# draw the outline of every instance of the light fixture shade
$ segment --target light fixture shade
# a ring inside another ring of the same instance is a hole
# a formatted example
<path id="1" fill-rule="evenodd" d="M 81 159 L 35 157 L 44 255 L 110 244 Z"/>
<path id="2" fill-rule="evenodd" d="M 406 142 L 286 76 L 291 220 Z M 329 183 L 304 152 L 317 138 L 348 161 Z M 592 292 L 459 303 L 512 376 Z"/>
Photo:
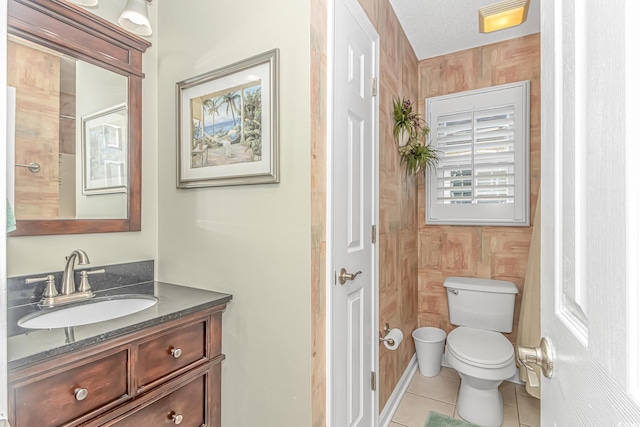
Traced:
<path id="1" fill-rule="evenodd" d="M 124 10 L 123 11 L 118 20 L 118 24 L 126 30 L 138 35 L 145 36 L 150 36 L 152 32 L 151 24 L 148 17 L 147 0 L 128 0 Z"/>
<path id="2" fill-rule="evenodd" d="M 507 0 L 480 8 L 478 12 L 479 18 L 479 31 L 482 33 L 487 33 L 508 28 L 519 25 L 526 21 L 528 13 L 530 0 Z"/>
<path id="3" fill-rule="evenodd" d="M 81 6 L 86 7 L 96 7 L 98 4 L 98 0 L 72 0 L 70 1 Z"/>

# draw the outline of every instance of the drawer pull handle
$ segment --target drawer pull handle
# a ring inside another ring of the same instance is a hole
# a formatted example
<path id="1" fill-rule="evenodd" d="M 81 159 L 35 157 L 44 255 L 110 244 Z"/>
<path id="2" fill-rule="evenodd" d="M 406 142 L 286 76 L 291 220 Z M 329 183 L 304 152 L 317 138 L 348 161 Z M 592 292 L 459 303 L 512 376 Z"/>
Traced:
<path id="1" fill-rule="evenodd" d="M 174 411 L 172 414 L 172 419 L 174 423 L 175 424 L 177 425 L 182 423 L 183 419 L 183 415 L 179 414 L 176 414 Z"/>
<path id="2" fill-rule="evenodd" d="M 88 397 L 89 391 L 85 388 L 76 388 L 74 391 L 74 396 L 77 401 L 82 401 Z"/>
<path id="3" fill-rule="evenodd" d="M 182 350 L 179 348 L 175 348 L 171 349 L 171 355 L 176 359 L 180 358 L 182 354 Z"/>

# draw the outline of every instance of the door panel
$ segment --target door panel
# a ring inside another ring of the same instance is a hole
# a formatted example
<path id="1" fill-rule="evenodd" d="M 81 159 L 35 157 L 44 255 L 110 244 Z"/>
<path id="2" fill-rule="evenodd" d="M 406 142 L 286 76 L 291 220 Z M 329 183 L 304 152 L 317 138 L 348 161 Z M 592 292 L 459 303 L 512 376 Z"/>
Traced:
<path id="1" fill-rule="evenodd" d="M 371 386 L 371 373 L 376 370 L 377 346 L 374 330 L 377 323 L 374 318 L 377 287 L 377 277 L 374 267 L 375 245 L 371 238 L 371 231 L 377 214 L 376 199 L 375 162 L 377 158 L 377 102 L 371 87 L 377 72 L 377 37 L 362 28 L 362 17 L 366 17 L 356 0 L 335 0 L 333 116 L 332 150 L 331 163 L 332 203 L 331 260 L 334 279 L 331 292 L 332 319 L 331 344 L 332 350 L 331 371 L 332 385 L 329 394 L 333 426 L 372 427 L 377 417 L 376 393 Z M 340 284 L 338 278 L 342 269 L 347 274 L 355 275 Z"/>
<path id="2" fill-rule="evenodd" d="M 637 120 L 629 108 L 629 99 L 638 99 L 639 93 L 628 93 L 625 65 L 625 50 L 627 43 L 638 43 L 625 38 L 625 26 L 638 26 L 619 4 L 614 8 L 609 0 L 542 0 L 542 112 L 541 233 L 542 335 L 551 338 L 555 351 L 553 377 L 542 381 L 542 426 L 640 426 L 640 403 L 629 394 L 633 389 L 633 366 L 639 361 L 630 346 L 631 338 L 638 330 L 638 325 L 630 322 L 629 311 L 637 311 L 637 304 L 628 304 L 629 290 L 638 287 L 637 278 L 628 274 L 628 266 L 638 263 L 638 252 L 627 252 L 631 239 L 638 238 L 628 232 L 628 223 L 639 220 L 630 216 L 627 194 L 630 185 L 637 192 L 637 185 L 627 177 L 637 163 L 629 163 L 629 147 L 637 145 L 627 133 L 628 124 Z M 593 31 L 596 25 L 605 31 Z"/>
<path id="3" fill-rule="evenodd" d="M 348 318 L 349 322 L 347 330 L 348 332 L 348 379 L 348 416 L 349 426 L 358 426 L 363 417 L 364 397 L 366 392 L 364 389 L 364 371 L 367 367 L 366 359 L 364 361 L 364 323 L 363 314 L 367 311 L 364 305 L 365 300 L 364 295 L 364 289 L 360 288 L 359 290 L 349 295 L 347 304 L 348 308 Z"/>
<path id="4" fill-rule="evenodd" d="M 353 253 L 364 250 L 363 231 L 363 227 L 365 222 L 364 215 L 363 197 L 364 193 L 363 188 L 363 164 L 364 160 L 363 156 L 364 140 L 364 121 L 349 110 L 347 119 L 348 123 L 348 146 L 347 153 L 348 159 L 347 164 L 348 168 L 347 175 L 347 188 L 348 192 L 346 202 L 348 205 L 347 217 L 348 225 L 348 231 L 347 235 L 349 238 L 347 249 L 348 253 Z"/>

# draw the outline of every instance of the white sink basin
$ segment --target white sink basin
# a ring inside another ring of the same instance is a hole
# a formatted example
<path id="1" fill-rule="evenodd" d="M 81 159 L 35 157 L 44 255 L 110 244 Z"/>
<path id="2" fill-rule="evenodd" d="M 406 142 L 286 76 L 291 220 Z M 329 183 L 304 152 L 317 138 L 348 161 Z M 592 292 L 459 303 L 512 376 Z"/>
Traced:
<path id="1" fill-rule="evenodd" d="M 157 303 L 158 299 L 152 296 L 142 295 L 121 295 L 112 297 L 106 297 L 90 300 L 83 303 L 47 309 L 25 316 L 18 321 L 18 326 L 28 329 L 48 329 L 77 326 L 100 322 L 117 318 L 138 312 L 151 307 Z"/>

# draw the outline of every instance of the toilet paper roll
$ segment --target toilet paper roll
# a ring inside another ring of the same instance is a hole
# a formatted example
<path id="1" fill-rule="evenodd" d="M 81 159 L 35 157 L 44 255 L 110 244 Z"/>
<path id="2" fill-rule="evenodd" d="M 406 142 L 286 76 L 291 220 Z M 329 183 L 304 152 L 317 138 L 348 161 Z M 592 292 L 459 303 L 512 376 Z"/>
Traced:
<path id="1" fill-rule="evenodd" d="M 403 340 L 403 335 L 402 331 L 396 328 L 392 328 L 389 332 L 384 338 L 385 339 L 384 344 L 386 348 L 390 350 L 394 350 L 397 349 L 400 344 Z M 390 339 L 394 340 L 393 341 L 393 345 L 389 344 L 388 340 Z"/>

